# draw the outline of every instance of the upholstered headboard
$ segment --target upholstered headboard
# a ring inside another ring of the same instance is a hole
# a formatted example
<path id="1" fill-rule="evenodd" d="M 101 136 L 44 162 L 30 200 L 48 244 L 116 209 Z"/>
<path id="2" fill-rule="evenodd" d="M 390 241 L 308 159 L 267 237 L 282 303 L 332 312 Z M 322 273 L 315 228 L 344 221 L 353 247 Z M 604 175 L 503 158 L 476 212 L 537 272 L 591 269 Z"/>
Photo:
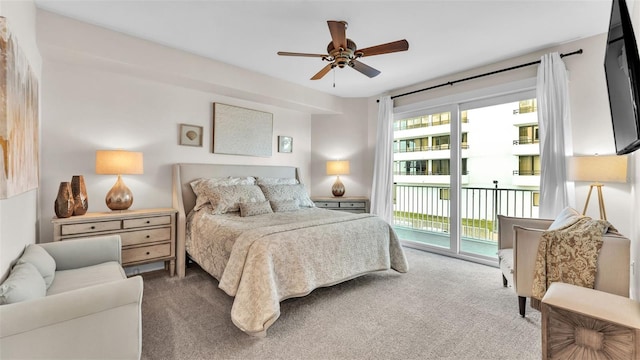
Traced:
<path id="1" fill-rule="evenodd" d="M 297 167 L 282 166 L 242 165 L 208 164 L 198 164 L 180 163 L 173 165 L 173 178 L 172 199 L 173 207 L 178 210 L 177 228 L 176 261 L 177 275 L 182 278 L 185 274 L 186 256 L 185 250 L 186 222 L 186 217 L 195 205 L 196 199 L 189 182 L 201 178 L 206 178 L 232 176 L 277 177 L 288 177 L 300 180 Z"/>

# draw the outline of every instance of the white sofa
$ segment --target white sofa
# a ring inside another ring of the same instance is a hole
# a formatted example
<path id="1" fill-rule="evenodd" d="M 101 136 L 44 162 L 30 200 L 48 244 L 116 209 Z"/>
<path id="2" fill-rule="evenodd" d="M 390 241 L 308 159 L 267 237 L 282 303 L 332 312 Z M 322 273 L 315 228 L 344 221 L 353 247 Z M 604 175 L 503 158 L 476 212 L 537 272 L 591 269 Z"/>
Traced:
<path id="1" fill-rule="evenodd" d="M 127 278 L 121 264 L 121 238 L 117 235 L 80 239 L 35 245 L 29 245 L 13 267 L 8 277 L 0 287 L 0 359 L 34 358 L 63 359 L 139 359 L 141 355 L 141 307 L 143 288 L 142 277 Z"/>

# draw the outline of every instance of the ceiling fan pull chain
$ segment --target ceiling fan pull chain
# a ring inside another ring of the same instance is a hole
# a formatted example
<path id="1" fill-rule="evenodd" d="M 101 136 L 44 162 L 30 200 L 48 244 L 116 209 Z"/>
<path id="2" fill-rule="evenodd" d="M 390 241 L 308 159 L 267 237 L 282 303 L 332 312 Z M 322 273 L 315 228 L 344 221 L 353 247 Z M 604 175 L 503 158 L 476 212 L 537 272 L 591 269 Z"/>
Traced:
<path id="1" fill-rule="evenodd" d="M 335 88 L 335 67 L 331 70 L 333 70 L 333 88 Z"/>

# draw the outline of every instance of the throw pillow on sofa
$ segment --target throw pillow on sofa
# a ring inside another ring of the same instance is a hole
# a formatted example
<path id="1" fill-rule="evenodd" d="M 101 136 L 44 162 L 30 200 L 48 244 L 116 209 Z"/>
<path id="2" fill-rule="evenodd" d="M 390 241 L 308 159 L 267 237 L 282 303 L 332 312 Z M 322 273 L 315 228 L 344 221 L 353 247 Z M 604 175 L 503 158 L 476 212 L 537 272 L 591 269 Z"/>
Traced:
<path id="1" fill-rule="evenodd" d="M 33 264 L 44 279 L 47 289 L 49 288 L 54 279 L 56 268 L 56 264 L 53 258 L 45 249 L 38 245 L 34 244 L 29 244 L 26 248 L 22 256 L 17 262 L 17 264 L 25 263 L 25 262 Z"/>
<path id="2" fill-rule="evenodd" d="M 37 268 L 29 262 L 23 262 L 15 265 L 12 269 L 9 276 L 0 286 L 0 305 L 8 304 L 40 298 L 46 296 L 46 285 L 44 280 Z"/>

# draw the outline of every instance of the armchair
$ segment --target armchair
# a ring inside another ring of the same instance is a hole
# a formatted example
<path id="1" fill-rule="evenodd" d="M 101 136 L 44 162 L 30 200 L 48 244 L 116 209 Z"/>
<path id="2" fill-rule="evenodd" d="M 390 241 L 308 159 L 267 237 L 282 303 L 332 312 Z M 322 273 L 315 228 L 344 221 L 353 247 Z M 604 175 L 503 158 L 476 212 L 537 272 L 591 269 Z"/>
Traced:
<path id="1" fill-rule="evenodd" d="M 503 280 L 503 286 L 507 287 L 510 283 L 518 297 L 519 310 L 520 316 L 525 317 L 526 298 L 533 295 L 532 289 L 535 270 L 535 264 L 538 246 L 543 233 L 555 220 L 511 217 L 499 215 L 498 220 L 499 229 L 498 236 L 498 258 Z M 626 297 L 629 297 L 629 288 L 630 276 L 629 272 L 630 256 L 630 240 L 623 236 L 610 233 L 606 233 L 602 238 L 603 244 L 599 254 L 594 289 Z"/>
<path id="2" fill-rule="evenodd" d="M 1 287 L 3 300 L 11 299 L 15 301 L 0 306 L 0 358 L 45 358 L 49 359 L 64 358 L 106 358 L 139 359 L 141 355 L 141 308 L 143 285 L 141 276 L 127 278 L 121 266 L 121 241 L 119 236 L 110 236 L 72 240 L 29 246 L 35 246 L 45 250 L 38 249 L 39 260 L 53 258 L 53 279 L 46 290 L 43 279 L 24 282 L 25 277 L 9 277 Z M 24 299 L 20 296 L 9 295 L 10 291 L 19 291 L 21 287 L 42 287 L 42 292 L 27 290 L 28 295 L 38 294 Z M 21 259 L 28 257 L 26 249 Z M 44 266 L 41 262 L 35 274 Z"/>

